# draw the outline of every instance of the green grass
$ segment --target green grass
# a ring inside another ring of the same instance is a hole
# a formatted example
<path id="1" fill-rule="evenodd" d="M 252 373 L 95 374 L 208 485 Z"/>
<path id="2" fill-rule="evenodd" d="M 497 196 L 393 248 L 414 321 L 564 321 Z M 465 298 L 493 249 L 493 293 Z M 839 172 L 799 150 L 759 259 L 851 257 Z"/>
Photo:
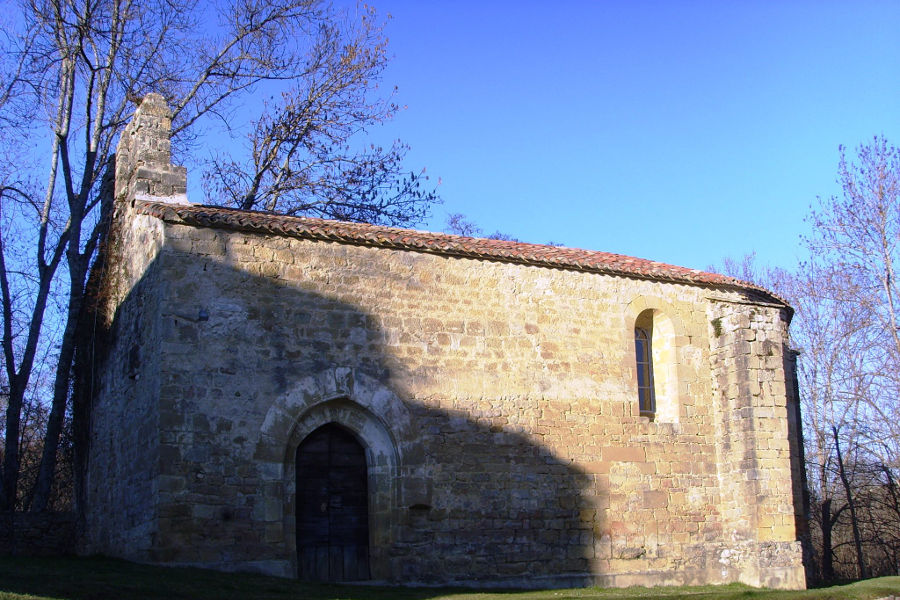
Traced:
<path id="1" fill-rule="evenodd" d="M 887 577 L 841 586 L 796 592 L 760 590 L 740 585 L 669 588 L 645 588 L 611 589 L 592 588 L 536 591 L 479 591 L 455 589 L 317 585 L 279 578 L 244 574 L 226 574 L 200 569 L 154 567 L 105 558 L 73 558 L 55 559 L 0 557 L 0 600 L 95 600 L 116 599 L 139 600 L 258 600 L 526 600 L 619 599 L 646 598 L 704 600 L 839 600 L 849 599 L 868 600 L 900 593 L 900 577 Z"/>

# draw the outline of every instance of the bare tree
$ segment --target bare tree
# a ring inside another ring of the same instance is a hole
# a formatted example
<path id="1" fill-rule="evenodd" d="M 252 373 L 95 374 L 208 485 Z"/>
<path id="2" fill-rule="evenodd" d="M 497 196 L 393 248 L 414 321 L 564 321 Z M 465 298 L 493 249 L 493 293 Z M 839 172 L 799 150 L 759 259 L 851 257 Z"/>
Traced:
<path id="1" fill-rule="evenodd" d="M 849 510 L 859 577 L 864 579 L 868 576 L 862 544 L 862 539 L 860 531 L 859 517 L 857 513 L 857 504 L 858 500 L 855 496 L 854 488 L 849 477 L 841 448 L 841 443 L 837 427 L 832 427 L 833 436 L 835 447 L 835 452 L 840 480 L 844 491 L 846 501 L 846 505 Z"/>
<path id="2" fill-rule="evenodd" d="M 517 242 L 520 240 L 508 234 L 495 230 L 492 234 L 485 235 L 483 230 L 474 222 L 470 220 L 464 215 L 460 213 L 453 213 L 448 216 L 445 228 L 445 232 L 469 237 L 483 237 L 486 239 Z M 561 244 L 550 242 L 547 245 L 561 246 Z"/>
<path id="3" fill-rule="evenodd" d="M 808 241 L 810 250 L 829 266 L 834 299 L 843 303 L 860 313 L 860 327 L 864 328 L 866 361 L 859 376 L 870 379 L 871 388 L 858 400 L 865 403 L 868 417 L 881 423 L 889 430 L 892 440 L 900 440 L 900 403 L 897 399 L 900 392 L 900 288 L 895 271 L 900 255 L 900 152 L 883 138 L 875 137 L 872 143 L 858 147 L 855 161 L 849 161 L 842 147 L 839 167 L 839 181 L 843 195 L 821 200 L 819 210 L 812 214 L 813 235 Z"/>
<path id="4" fill-rule="evenodd" d="M 842 195 L 819 200 L 818 210 L 811 214 L 812 234 L 806 241 L 813 259 L 800 265 L 795 273 L 782 272 L 779 277 L 770 278 L 777 292 L 785 296 L 797 310 L 791 329 L 792 342 L 801 352 L 799 369 L 808 476 L 819 543 L 819 562 L 822 578 L 866 576 L 877 554 L 890 554 L 890 548 L 878 544 L 894 544 L 892 536 L 884 536 L 880 521 L 893 518 L 890 505 L 900 459 L 900 313 L 900 293 L 894 268 L 900 256 L 900 152 L 878 136 L 870 144 L 861 145 L 851 159 L 842 147 L 837 177 Z"/>
<path id="5" fill-rule="evenodd" d="M 371 127 L 392 118 L 399 108 L 389 99 L 373 96 L 373 84 L 387 64 L 386 45 L 371 8 L 367 8 L 357 23 L 319 22 L 314 40 L 305 56 L 303 77 L 277 100 L 270 102 L 265 113 L 254 123 L 248 138 L 248 162 L 225 152 L 215 160 L 205 179 L 207 190 L 219 194 L 222 200 L 244 209 L 259 209 L 287 214 L 309 214 L 329 218 L 400 225 L 421 221 L 436 195 L 421 186 L 427 178 L 423 173 L 403 174 L 402 161 L 408 147 L 398 141 L 386 148 L 372 143 L 358 149 L 354 144 Z"/>
<path id="6" fill-rule="evenodd" d="M 861 312 L 834 293 L 839 288 L 831 273 L 814 262 L 802 264 L 795 275 L 782 275 L 781 290 L 790 300 L 797 310 L 791 329 L 791 341 L 800 352 L 798 366 L 806 448 L 807 474 L 821 541 L 818 550 L 822 579 L 834 579 L 833 552 L 833 529 L 848 507 L 847 496 L 841 492 L 840 469 L 844 464 L 839 455 L 838 438 L 833 434 L 838 429 L 846 437 L 848 446 L 858 447 L 860 408 L 859 398 L 867 393 L 865 387 L 866 379 L 860 376 L 861 359 L 867 345 Z"/>
<path id="7" fill-rule="evenodd" d="M 116 140 L 142 96 L 160 91 L 172 105 L 175 141 L 183 146 L 197 143 L 199 128 L 227 125 L 232 112 L 248 95 L 261 89 L 281 94 L 280 102 L 267 104 L 249 134 L 253 160 L 247 165 L 216 161 L 209 178 L 224 195 L 210 199 L 248 208 L 395 223 L 411 223 L 422 218 L 436 196 L 422 187 L 421 175 L 404 175 L 400 167 L 405 145 L 353 154 L 349 149 L 369 127 L 389 118 L 397 109 L 375 89 L 386 60 L 384 37 L 371 9 L 343 17 L 319 0 L 229 0 L 212 6 L 177 0 L 23 0 L 17 9 L 21 16 L 3 30 L 0 66 L 0 152 L 17 156 L 0 167 L 0 294 L 3 314 L 3 358 L 8 387 L 3 464 L 0 473 L 0 510 L 16 507 L 22 493 L 19 488 L 21 412 L 40 348 L 51 342 L 57 349 L 41 463 L 29 504 L 34 511 L 48 507 L 69 394 L 77 321 L 84 302 L 85 281 L 103 229 L 99 209 L 104 192 L 103 174 L 111 167 Z M 62 300 L 54 306 L 54 291 Z"/>
<path id="8" fill-rule="evenodd" d="M 447 218 L 445 229 L 446 233 L 470 237 L 477 237 L 483 234 L 482 229 L 476 224 L 461 213 L 451 213 Z"/>

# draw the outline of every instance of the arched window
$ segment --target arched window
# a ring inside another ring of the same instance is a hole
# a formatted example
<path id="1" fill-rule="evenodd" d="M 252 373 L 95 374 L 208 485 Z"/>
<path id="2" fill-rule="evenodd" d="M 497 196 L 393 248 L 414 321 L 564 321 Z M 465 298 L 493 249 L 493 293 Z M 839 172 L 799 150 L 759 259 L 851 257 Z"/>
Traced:
<path id="1" fill-rule="evenodd" d="M 655 309 L 645 309 L 637 316 L 634 325 L 635 360 L 639 414 L 653 421 L 666 422 L 678 422 L 680 410 L 678 380 L 678 365 L 675 330 L 671 319 L 662 311 Z"/>
<path id="2" fill-rule="evenodd" d="M 634 331 L 635 337 L 635 347 L 639 405 L 640 415 L 653 419 L 656 409 L 653 367 L 652 341 L 651 331 L 643 327 L 635 327 Z"/>

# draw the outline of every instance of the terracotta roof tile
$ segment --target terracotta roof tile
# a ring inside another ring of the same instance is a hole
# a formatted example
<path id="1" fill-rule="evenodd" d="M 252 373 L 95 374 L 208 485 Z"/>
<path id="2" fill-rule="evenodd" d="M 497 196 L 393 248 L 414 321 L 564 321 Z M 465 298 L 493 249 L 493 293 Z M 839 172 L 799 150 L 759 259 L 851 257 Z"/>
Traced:
<path id="1" fill-rule="evenodd" d="M 478 238 L 358 223 L 337 221 L 306 217 L 296 217 L 202 205 L 180 205 L 136 199 L 135 207 L 138 212 L 169 222 L 196 226 L 268 233 L 292 237 L 390 248 L 566 269 L 587 271 L 717 287 L 737 288 L 751 292 L 757 300 L 786 305 L 784 301 L 758 286 L 731 277 L 639 258 L 604 252 L 502 240 Z"/>

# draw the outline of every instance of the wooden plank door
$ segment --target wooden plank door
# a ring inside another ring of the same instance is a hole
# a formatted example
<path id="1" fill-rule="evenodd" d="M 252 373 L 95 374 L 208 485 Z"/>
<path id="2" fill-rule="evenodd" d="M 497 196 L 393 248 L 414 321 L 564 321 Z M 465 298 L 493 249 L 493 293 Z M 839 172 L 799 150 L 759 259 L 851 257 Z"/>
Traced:
<path id="1" fill-rule="evenodd" d="M 316 581 L 348 581 L 369 579 L 367 467 L 364 448 L 351 433 L 337 425 L 328 424 L 314 431 L 299 446 L 296 459 L 297 471 L 297 533 L 298 571 L 301 579 Z"/>

